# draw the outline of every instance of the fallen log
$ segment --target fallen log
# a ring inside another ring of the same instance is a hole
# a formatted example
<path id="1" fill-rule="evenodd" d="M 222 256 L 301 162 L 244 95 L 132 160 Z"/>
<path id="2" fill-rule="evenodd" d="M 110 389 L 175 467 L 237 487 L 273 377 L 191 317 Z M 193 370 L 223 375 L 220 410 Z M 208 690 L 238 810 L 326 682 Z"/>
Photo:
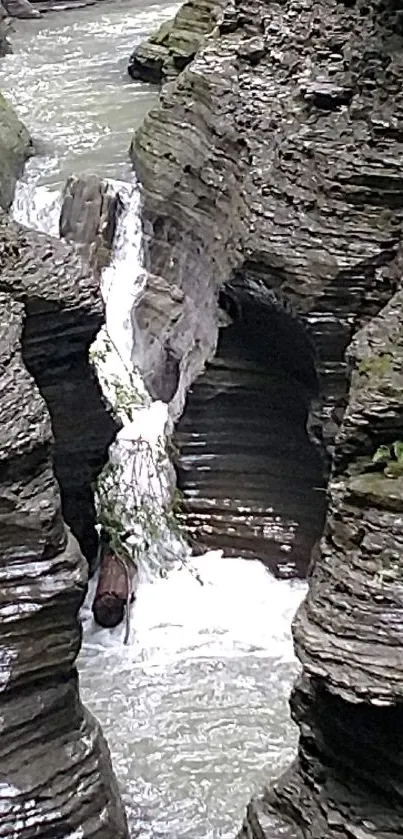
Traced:
<path id="1" fill-rule="evenodd" d="M 111 628 L 120 624 L 126 615 L 127 626 L 125 639 L 127 643 L 129 631 L 129 608 L 135 597 L 135 585 L 137 574 L 136 566 L 130 557 L 113 553 L 109 548 L 105 548 L 102 556 L 98 583 L 92 606 L 92 610 L 95 622 L 102 627 Z"/>

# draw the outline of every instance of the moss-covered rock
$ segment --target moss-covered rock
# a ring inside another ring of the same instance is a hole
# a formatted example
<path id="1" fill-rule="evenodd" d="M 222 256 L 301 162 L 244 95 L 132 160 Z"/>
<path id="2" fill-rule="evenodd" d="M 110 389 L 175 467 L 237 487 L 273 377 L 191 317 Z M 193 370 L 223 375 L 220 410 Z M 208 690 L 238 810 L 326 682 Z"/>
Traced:
<path id="1" fill-rule="evenodd" d="M 21 122 L 8 102 L 0 92 L 0 208 L 8 210 L 12 202 L 16 182 L 22 171 L 25 161 L 33 152 L 33 143 L 27 130 Z"/>
<path id="2" fill-rule="evenodd" d="M 204 39 L 214 28 L 220 19 L 222 10 L 227 3 L 222 0 L 189 0 L 182 5 L 173 20 L 164 22 L 157 31 L 148 39 L 137 46 L 130 57 L 128 71 L 133 79 L 140 79 L 154 83 L 160 83 L 167 79 L 177 76 L 193 58 Z"/>

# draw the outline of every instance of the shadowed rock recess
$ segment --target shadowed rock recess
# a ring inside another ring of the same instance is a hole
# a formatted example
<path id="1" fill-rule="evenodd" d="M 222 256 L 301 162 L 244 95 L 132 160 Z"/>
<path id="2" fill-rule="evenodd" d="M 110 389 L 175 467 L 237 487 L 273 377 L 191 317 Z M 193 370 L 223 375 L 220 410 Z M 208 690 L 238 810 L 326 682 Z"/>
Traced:
<path id="1" fill-rule="evenodd" d="M 108 446 L 116 429 L 102 402 L 100 389 L 88 363 L 88 349 L 103 321 L 103 309 L 97 281 L 73 247 L 21 227 L 0 211 L 0 716 L 2 722 L 0 736 L 0 836 L 6 839 L 59 839 L 76 836 L 85 839 L 127 839 L 126 822 L 112 770 L 109 752 L 97 723 L 80 703 L 75 661 L 82 637 L 77 615 L 86 590 L 88 567 L 75 536 L 79 539 L 90 560 L 95 548 L 94 514 L 90 485 L 105 461 Z M 18 153 L 11 168 L 15 177 L 20 166 Z"/>
<path id="2" fill-rule="evenodd" d="M 403 147 L 403 39 L 400 7 L 392 3 L 288 1 L 278 4 L 257 0 L 227 4 L 219 27 L 176 80 L 163 88 L 159 107 L 149 114 L 132 142 L 132 156 L 143 187 L 143 220 L 146 264 L 149 274 L 141 310 L 143 360 L 145 345 L 153 348 L 152 376 L 155 396 L 169 358 L 178 358 L 177 388 L 171 405 L 174 418 L 181 414 L 187 389 L 214 354 L 223 317 L 221 289 L 232 288 L 231 321 L 244 293 L 258 301 L 276 298 L 279 306 L 288 306 L 311 338 L 319 389 L 311 404 L 309 432 L 333 463 L 324 533 L 312 564 L 309 593 L 296 618 L 294 628 L 295 648 L 304 668 L 292 696 L 292 713 L 300 729 L 298 756 L 286 775 L 250 804 L 240 836 L 244 839 L 271 839 L 275 836 L 346 839 L 395 839 L 402 835 L 403 805 L 401 785 L 402 647 L 402 477 L 389 477 L 371 461 L 379 446 L 403 440 L 402 345 L 403 298 L 400 292 L 403 201 L 401 166 Z M 157 331 L 155 312 L 165 310 L 164 329 Z"/>

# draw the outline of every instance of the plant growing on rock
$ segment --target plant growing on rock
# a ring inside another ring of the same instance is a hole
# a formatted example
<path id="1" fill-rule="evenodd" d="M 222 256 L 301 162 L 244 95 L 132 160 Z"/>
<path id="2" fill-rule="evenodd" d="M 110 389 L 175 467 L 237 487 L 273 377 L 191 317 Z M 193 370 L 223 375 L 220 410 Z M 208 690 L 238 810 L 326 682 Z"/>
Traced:
<path id="1" fill-rule="evenodd" d="M 386 477 L 395 478 L 399 477 L 403 475 L 403 441 L 398 440 L 389 445 L 381 445 L 376 451 L 372 459 L 372 463 L 380 468 Z"/>
<path id="2" fill-rule="evenodd" d="M 358 372 L 366 377 L 377 376 L 384 376 L 389 370 L 393 360 L 393 356 L 391 352 L 382 352 L 382 353 L 367 357 L 361 360 L 358 366 Z"/>

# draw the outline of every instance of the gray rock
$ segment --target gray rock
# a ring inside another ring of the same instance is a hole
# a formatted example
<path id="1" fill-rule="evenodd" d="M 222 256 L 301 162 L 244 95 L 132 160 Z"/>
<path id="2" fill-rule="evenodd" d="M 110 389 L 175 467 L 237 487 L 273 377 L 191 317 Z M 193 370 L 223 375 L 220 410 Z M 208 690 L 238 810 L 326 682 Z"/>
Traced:
<path id="1" fill-rule="evenodd" d="M 4 97 L 0 94 L 0 208 L 7 210 L 12 203 L 16 181 L 21 174 L 25 162 L 29 156 L 33 154 L 33 144 L 28 132 Z"/>
<path id="2" fill-rule="evenodd" d="M 114 427 L 105 411 L 87 362 L 87 349 L 104 317 L 99 292 L 91 272 L 84 266 L 73 248 L 23 228 L 0 215 L 0 547 L 2 562 L 0 570 L 0 714 L 2 721 L 0 756 L 3 779 L 0 836 L 30 839 L 34 835 L 65 836 L 80 832 L 80 836 L 127 839 L 126 822 L 111 767 L 109 753 L 97 724 L 80 703 L 75 662 L 82 636 L 77 614 L 86 590 L 88 566 L 71 531 L 65 526 L 69 496 L 72 529 L 79 535 L 81 519 L 85 519 L 85 533 L 90 535 L 94 524 L 93 509 L 81 497 L 103 464 Z"/>
<path id="3" fill-rule="evenodd" d="M 326 527 L 311 570 L 309 594 L 295 621 L 295 643 L 304 671 L 292 697 L 292 712 L 300 729 L 299 756 L 287 772 L 246 815 L 242 836 L 254 839 L 301 834 L 312 839 L 398 839 L 403 817 L 401 782 L 402 615 L 401 610 L 401 477 L 375 473 L 370 463 L 378 446 L 402 440 L 401 346 L 400 329 L 403 307 L 400 295 L 393 297 L 401 282 L 403 212 L 401 166 L 403 147 L 403 67 L 398 14 L 381 4 L 311 2 L 289 0 L 269 8 L 260 0 L 230 4 L 213 39 L 208 39 L 178 78 L 163 87 L 159 107 L 150 113 L 132 141 L 131 154 L 143 187 L 143 220 L 146 269 L 166 284 L 178 286 L 184 294 L 182 310 L 197 300 L 198 321 L 193 325 L 181 316 L 170 326 L 170 341 L 181 349 L 181 377 L 172 410 L 177 410 L 191 381 L 214 351 L 219 323 L 218 304 L 220 292 L 236 274 L 238 287 L 233 303 L 241 306 L 239 287 L 259 301 L 264 290 L 276 293 L 303 323 L 315 349 L 319 394 L 311 408 L 310 433 L 333 462 Z M 263 38 L 266 50 L 254 66 L 242 51 L 244 42 Z M 344 352 L 356 334 L 347 360 Z"/>
<path id="4" fill-rule="evenodd" d="M 77 243 L 83 246 L 82 250 L 90 262 L 99 273 L 108 262 L 110 255 L 118 217 L 121 207 L 118 192 L 96 176 L 77 177 L 72 175 L 65 184 L 59 227 L 61 236 L 68 241 Z"/>
<path id="5" fill-rule="evenodd" d="M 225 0 L 187 0 L 180 8 L 173 19 L 162 24 L 156 33 L 135 47 L 129 59 L 128 72 L 133 79 L 140 79 L 154 83 L 159 83 L 167 79 L 173 78 L 181 72 L 193 58 L 207 35 L 212 32 L 221 19 L 221 11 L 226 4 Z"/>
<path id="6" fill-rule="evenodd" d="M 9 19 L 6 11 L 0 0 L 0 58 L 12 52 L 12 48 L 7 36 L 9 29 Z"/>
<path id="7" fill-rule="evenodd" d="M 33 6 L 28 0 L 2 0 L 2 3 L 9 16 L 22 19 L 36 18 L 41 17 L 40 11 Z"/>

